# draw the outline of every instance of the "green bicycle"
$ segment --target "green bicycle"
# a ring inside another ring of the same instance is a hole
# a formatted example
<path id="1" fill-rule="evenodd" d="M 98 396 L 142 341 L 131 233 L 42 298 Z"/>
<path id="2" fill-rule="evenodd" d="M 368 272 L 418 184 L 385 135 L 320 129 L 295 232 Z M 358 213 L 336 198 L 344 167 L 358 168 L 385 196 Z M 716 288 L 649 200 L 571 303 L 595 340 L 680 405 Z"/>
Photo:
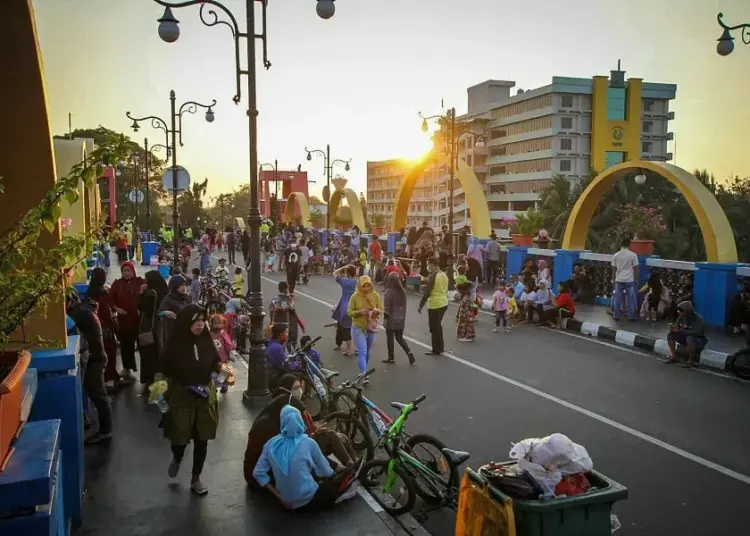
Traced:
<path id="1" fill-rule="evenodd" d="M 389 427 L 376 446 L 383 446 L 388 455 L 388 459 L 374 459 L 365 464 L 360 474 L 360 479 L 364 487 L 371 491 L 375 499 L 389 514 L 397 516 L 413 510 L 418 495 L 431 503 L 429 507 L 421 511 L 418 518 L 425 518 L 427 512 L 447 506 L 457 510 L 459 489 L 458 467 L 469 459 L 470 453 L 443 448 L 441 452 L 449 467 L 448 474 L 451 475 L 447 482 L 441 474 L 418 459 L 400 446 L 406 443 L 403 429 L 410 412 L 418 410 L 418 405 L 426 399 L 426 394 L 422 395 L 410 403 L 391 402 L 391 406 L 400 411 L 400 415 Z"/>

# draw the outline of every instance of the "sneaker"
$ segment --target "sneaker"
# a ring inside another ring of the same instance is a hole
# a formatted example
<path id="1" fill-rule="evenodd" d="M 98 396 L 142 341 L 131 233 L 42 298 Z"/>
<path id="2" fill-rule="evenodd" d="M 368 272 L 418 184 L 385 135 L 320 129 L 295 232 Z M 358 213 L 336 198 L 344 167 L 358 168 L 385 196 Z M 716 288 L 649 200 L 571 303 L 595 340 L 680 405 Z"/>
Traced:
<path id="1" fill-rule="evenodd" d="M 499 332 L 499 327 L 494 327 L 492 331 L 496 333 Z"/>
<path id="2" fill-rule="evenodd" d="M 190 485 L 191 491 L 200 496 L 206 495 L 208 492 L 208 488 L 204 485 L 199 477 L 192 477 Z"/>
<path id="3" fill-rule="evenodd" d="M 341 502 L 353 498 L 357 494 L 358 490 L 358 483 L 355 481 L 353 481 L 349 488 L 337 498 L 335 502 L 336 504 Z"/>
<path id="4" fill-rule="evenodd" d="M 181 460 L 176 460 L 178 459 L 173 458 L 169 466 L 168 470 L 168 474 L 170 478 L 175 478 L 178 474 L 180 468 L 181 462 Z"/>
<path id="5" fill-rule="evenodd" d="M 506 327 L 505 330 L 506 333 L 510 333 L 511 332 L 511 328 L 510 327 Z"/>
<path id="6" fill-rule="evenodd" d="M 407 355 L 410 365 L 414 365 L 415 363 L 415 358 L 413 354 L 409 353 L 408 356 Z"/>
<path id="7" fill-rule="evenodd" d="M 83 440 L 86 445 L 94 445 L 104 443 L 108 443 L 112 438 L 112 433 L 96 433 Z"/>

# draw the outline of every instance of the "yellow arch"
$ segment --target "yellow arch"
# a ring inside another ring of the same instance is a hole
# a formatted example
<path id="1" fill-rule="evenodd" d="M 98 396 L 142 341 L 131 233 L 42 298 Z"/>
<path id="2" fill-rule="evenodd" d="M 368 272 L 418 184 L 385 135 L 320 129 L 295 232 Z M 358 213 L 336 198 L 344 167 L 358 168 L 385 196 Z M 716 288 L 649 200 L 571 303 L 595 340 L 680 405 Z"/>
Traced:
<path id="1" fill-rule="evenodd" d="M 688 202 L 699 223 L 705 244 L 708 262 L 726 263 L 737 262 L 737 251 L 732 229 L 724 212 L 716 199 L 695 176 L 683 169 L 671 164 L 645 161 L 630 161 L 610 167 L 594 178 L 575 204 L 568 220 L 562 244 L 562 249 L 575 250 L 585 250 L 587 233 L 593 213 L 604 194 L 611 189 L 616 182 L 627 175 L 642 170 L 648 170 L 661 176 L 676 186 Z"/>
<path id="2" fill-rule="evenodd" d="M 285 218 L 287 222 L 292 222 L 296 220 L 296 207 L 298 207 L 303 227 L 307 228 L 311 227 L 308 198 L 301 192 L 292 192 L 287 200 L 285 211 Z"/>
<path id="3" fill-rule="evenodd" d="M 488 205 L 482 185 L 472 168 L 459 158 L 458 162 L 457 177 L 464 190 L 467 204 L 471 213 L 470 217 L 473 235 L 480 238 L 489 238 L 491 231 L 491 223 Z M 409 205 L 416 182 L 422 175 L 426 167 L 435 157 L 436 153 L 432 152 L 414 166 L 401 185 L 397 194 L 392 219 L 392 230 L 400 229 L 406 226 Z M 448 157 L 441 157 L 441 163 L 449 163 Z"/>
<path id="4" fill-rule="evenodd" d="M 333 193 L 330 200 L 328 210 L 330 210 L 331 218 L 334 218 L 338 210 L 342 197 L 346 198 L 351 211 L 353 225 L 358 226 L 361 231 L 364 232 L 366 227 L 362 206 L 355 192 L 350 188 L 346 188 L 342 189 L 336 189 Z"/>

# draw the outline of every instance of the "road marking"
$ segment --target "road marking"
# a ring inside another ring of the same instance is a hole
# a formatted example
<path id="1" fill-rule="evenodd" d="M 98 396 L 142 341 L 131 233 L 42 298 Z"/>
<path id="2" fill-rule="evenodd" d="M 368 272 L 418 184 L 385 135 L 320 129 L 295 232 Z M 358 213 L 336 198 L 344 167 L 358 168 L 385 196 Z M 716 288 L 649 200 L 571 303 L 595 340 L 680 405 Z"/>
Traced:
<path id="1" fill-rule="evenodd" d="M 544 399 L 559 405 L 642 440 L 660 448 L 729 477 L 750 486 L 750 476 L 740 473 L 685 450 L 609 418 L 535 388 L 471 362 L 449 352 L 444 352 L 442 355 L 458 363 Z M 295 289 L 295 296 L 300 295 L 327 307 L 332 308 L 334 305 L 309 294 Z M 405 339 L 426 349 L 431 349 L 429 345 L 406 335 Z M 278 282 L 262 275 L 263 280 L 272 283 Z"/>

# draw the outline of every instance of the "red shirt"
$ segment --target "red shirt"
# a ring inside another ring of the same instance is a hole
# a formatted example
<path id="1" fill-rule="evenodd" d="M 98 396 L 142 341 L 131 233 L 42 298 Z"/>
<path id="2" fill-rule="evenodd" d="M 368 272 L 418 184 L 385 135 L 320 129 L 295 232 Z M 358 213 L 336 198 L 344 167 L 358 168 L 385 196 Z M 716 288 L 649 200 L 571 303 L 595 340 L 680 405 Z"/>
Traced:
<path id="1" fill-rule="evenodd" d="M 560 293 L 556 298 L 556 303 L 559 308 L 563 308 L 569 311 L 572 316 L 576 315 L 575 314 L 575 307 L 573 299 L 569 293 Z"/>
<path id="2" fill-rule="evenodd" d="M 109 295 L 112 304 L 116 307 L 124 310 L 128 313 L 124 315 L 118 315 L 118 323 L 120 328 L 131 329 L 137 329 L 139 325 L 139 315 L 138 306 L 140 298 L 140 288 L 146 281 L 138 276 L 136 276 L 128 280 L 122 279 L 118 279 L 114 281 L 111 287 Z"/>
<path id="3" fill-rule="evenodd" d="M 370 243 L 368 247 L 369 252 L 372 259 L 378 261 L 382 260 L 382 249 L 380 243 L 376 241 Z"/>

